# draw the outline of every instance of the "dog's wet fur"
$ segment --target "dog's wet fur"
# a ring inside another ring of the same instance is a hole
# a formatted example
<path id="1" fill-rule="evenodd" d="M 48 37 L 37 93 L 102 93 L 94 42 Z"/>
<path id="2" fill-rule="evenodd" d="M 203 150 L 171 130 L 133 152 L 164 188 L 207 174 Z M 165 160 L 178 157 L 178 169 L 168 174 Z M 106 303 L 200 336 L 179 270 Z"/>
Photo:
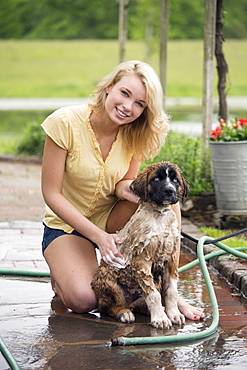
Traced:
<path id="1" fill-rule="evenodd" d="M 189 186 L 180 169 L 175 165 L 167 161 L 148 165 L 131 184 L 131 191 L 140 198 L 138 209 L 129 221 L 119 233 L 119 237 L 122 242 L 119 249 L 126 259 L 126 267 L 122 269 L 108 265 L 102 260 L 92 282 L 92 286 L 97 298 L 99 311 L 107 314 L 124 323 L 130 323 L 135 321 L 134 312 L 149 313 L 151 317 L 150 323 L 154 328 L 165 329 L 170 328 L 173 323 L 182 325 L 186 320 L 178 309 L 177 300 L 178 302 L 177 284 L 178 274 L 177 251 L 180 235 L 177 218 L 170 206 L 184 200 L 189 195 Z"/>

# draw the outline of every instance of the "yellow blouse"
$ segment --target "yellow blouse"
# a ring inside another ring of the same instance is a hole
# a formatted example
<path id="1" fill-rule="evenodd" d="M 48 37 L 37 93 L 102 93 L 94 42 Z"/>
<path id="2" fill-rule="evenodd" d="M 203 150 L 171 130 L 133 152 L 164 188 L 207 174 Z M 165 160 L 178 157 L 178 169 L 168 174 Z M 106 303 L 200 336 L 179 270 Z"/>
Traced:
<path id="1" fill-rule="evenodd" d="M 90 117 L 92 111 L 87 105 L 72 106 L 59 109 L 46 118 L 46 120 L 41 125 L 49 137 L 58 145 L 62 148 L 68 151 L 66 162 L 63 185 L 63 195 L 87 218 L 104 231 L 108 216 L 118 199 L 114 194 L 116 183 L 121 180 L 128 170 L 132 155 L 123 145 L 121 137 L 121 129 L 118 134 L 105 161 L 103 160 L 99 144 L 95 136 L 90 123 Z M 46 210 L 44 218 L 44 223 L 51 228 L 61 229 L 69 233 L 73 231 L 72 227 L 64 222 L 46 205 Z"/>

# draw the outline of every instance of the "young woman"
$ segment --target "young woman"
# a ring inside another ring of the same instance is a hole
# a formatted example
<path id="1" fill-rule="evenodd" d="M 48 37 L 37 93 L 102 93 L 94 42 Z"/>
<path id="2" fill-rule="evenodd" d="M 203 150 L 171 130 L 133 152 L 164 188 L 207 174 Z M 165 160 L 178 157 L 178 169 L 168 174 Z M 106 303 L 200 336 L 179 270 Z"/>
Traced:
<path id="1" fill-rule="evenodd" d="M 157 154 L 163 143 L 169 129 L 168 118 L 163 109 L 163 94 L 160 82 L 155 72 L 148 64 L 138 61 L 129 61 L 119 65 L 97 85 L 92 102 L 85 105 L 68 107 L 57 110 L 44 121 L 42 126 L 47 135 L 44 151 L 42 171 L 42 190 L 46 206 L 44 221 L 43 253 L 51 272 L 53 289 L 67 307 L 78 313 L 87 312 L 97 307 L 97 302 L 91 286 L 93 275 L 98 265 L 95 248 L 99 249 L 102 258 L 109 264 L 116 263 L 124 265 L 124 257 L 119 252 L 116 244 L 120 242 L 115 232 L 127 222 L 136 209 L 138 200 L 129 190 L 129 185 L 138 173 L 140 162 Z M 202 311 L 189 305 L 180 298 L 179 309 L 189 319 L 197 320 L 203 317 Z M 178 203 L 173 208 L 177 215 L 180 224 L 180 211 Z"/>

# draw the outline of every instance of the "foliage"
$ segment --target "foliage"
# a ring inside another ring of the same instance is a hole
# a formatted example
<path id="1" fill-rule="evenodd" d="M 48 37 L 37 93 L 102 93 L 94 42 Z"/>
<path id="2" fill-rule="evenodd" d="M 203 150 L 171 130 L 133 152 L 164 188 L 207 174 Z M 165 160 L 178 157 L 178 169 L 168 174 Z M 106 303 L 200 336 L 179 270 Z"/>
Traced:
<path id="1" fill-rule="evenodd" d="M 41 128 L 40 123 L 36 122 L 33 122 L 27 126 L 25 130 L 22 138 L 16 149 L 17 153 L 17 154 L 32 155 L 42 157 L 43 153 L 44 144 L 46 135 L 43 129 Z"/>
<path id="2" fill-rule="evenodd" d="M 225 38 L 241 38 L 243 39 L 247 38 L 247 19 L 246 15 L 247 11 L 247 2 L 244 0 L 238 1 L 237 7 L 232 0 L 225 0 L 224 13 L 225 11 L 224 30 L 224 34 Z"/>
<path id="3" fill-rule="evenodd" d="M 68 39 L 91 38 L 117 38 L 118 30 L 118 6 L 117 1 L 103 0 L 85 1 L 87 0 L 41 0 L 37 1 L 27 0 L 0 0 L 0 38 L 23 38 L 21 37 L 36 39 Z"/>
<path id="4" fill-rule="evenodd" d="M 41 122 L 52 112 L 48 111 L 14 111 L 0 111 L 0 154 L 17 154 L 17 148 L 19 144 L 23 139 L 24 134 L 27 130 L 31 123 L 36 122 Z"/>
<path id="5" fill-rule="evenodd" d="M 243 235 L 239 235 L 239 236 L 230 238 L 222 241 L 222 243 L 232 248 L 241 247 L 245 247 L 246 245 L 246 254 L 247 252 L 247 240 Z M 230 231 L 223 231 L 215 228 L 209 227 L 201 227 L 200 230 L 202 232 L 206 235 L 215 239 L 217 239 L 225 236 L 232 232 Z"/>
<path id="6" fill-rule="evenodd" d="M 10 135 L 18 135 L 23 132 L 27 125 L 30 125 L 31 122 L 42 122 L 51 112 L 50 110 L 46 111 L 45 110 L 35 111 L 37 110 L 32 111 L 20 110 L 22 111 L 14 110 L 8 111 L 0 110 L 0 134 L 2 138 L 6 133 Z"/>
<path id="7" fill-rule="evenodd" d="M 185 178 L 189 181 L 191 195 L 199 195 L 204 192 L 212 192 L 214 188 L 213 183 L 210 156 L 209 151 L 205 148 L 202 147 L 201 138 L 194 138 L 186 135 L 180 134 L 170 131 L 165 144 L 162 148 L 158 156 L 157 156 L 151 161 L 146 161 L 141 167 L 145 167 L 147 164 L 166 160 L 178 165 L 181 169 Z"/>
<path id="8" fill-rule="evenodd" d="M 209 140 L 211 141 L 218 142 L 222 142 L 243 141 L 247 140 L 247 119 L 241 118 L 243 119 L 238 119 L 236 118 L 235 120 L 231 120 L 231 125 L 229 126 L 225 123 L 223 119 L 220 119 L 220 125 L 218 126 L 214 129 L 210 130 L 210 135 Z"/>
<path id="9" fill-rule="evenodd" d="M 118 39 L 118 0 L 96 0 L 92 1 L 82 0 L 0 0 L 0 38 L 63 39 Z M 201 39 L 203 35 L 204 11 L 205 2 L 200 0 L 178 0 L 170 1 L 169 18 L 169 39 Z M 160 0 L 129 0 L 129 15 L 128 34 L 130 39 L 145 39 L 146 30 L 151 27 L 154 38 L 158 38 L 159 34 L 160 12 Z M 247 38 L 247 20 L 246 16 L 247 8 L 246 0 L 240 0 L 236 2 L 225 0 L 225 18 L 224 33 L 227 38 Z"/>
<path id="10" fill-rule="evenodd" d="M 17 137 L 12 135 L 10 137 L 6 137 L 6 135 L 4 138 L 0 137 L 0 145 L 1 151 L 0 149 L 0 154 L 11 154 L 15 153 L 16 149 L 17 141 Z"/>
<path id="11" fill-rule="evenodd" d="M 187 0 L 181 1 L 170 1 L 169 26 L 169 38 L 174 39 L 183 39 L 186 34 L 186 39 L 203 39 L 204 19 L 204 3 L 200 0 L 193 0 L 195 1 Z"/>

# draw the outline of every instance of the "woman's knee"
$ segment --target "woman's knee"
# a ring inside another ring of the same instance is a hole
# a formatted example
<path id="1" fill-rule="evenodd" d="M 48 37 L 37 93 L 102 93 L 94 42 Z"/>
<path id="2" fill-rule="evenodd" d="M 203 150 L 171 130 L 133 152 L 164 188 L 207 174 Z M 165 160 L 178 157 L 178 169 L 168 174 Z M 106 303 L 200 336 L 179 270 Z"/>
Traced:
<path id="1" fill-rule="evenodd" d="M 63 295 L 63 302 L 68 308 L 77 313 L 85 313 L 90 311 L 96 308 L 97 306 L 97 302 L 96 297 L 93 290 L 91 289 L 73 289 L 73 291 L 71 291 L 67 294 Z"/>

